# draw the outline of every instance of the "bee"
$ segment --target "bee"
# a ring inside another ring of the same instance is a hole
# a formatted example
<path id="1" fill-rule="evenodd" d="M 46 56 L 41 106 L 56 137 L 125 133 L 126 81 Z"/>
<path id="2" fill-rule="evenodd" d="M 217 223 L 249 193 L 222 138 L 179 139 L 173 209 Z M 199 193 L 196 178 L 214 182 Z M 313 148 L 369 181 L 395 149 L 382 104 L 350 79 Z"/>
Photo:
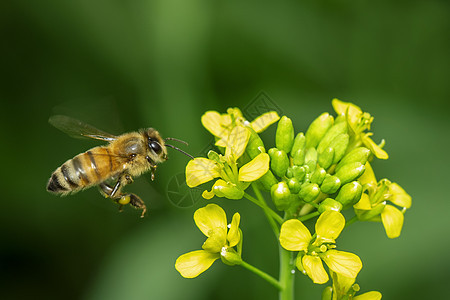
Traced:
<path id="1" fill-rule="evenodd" d="M 107 142 L 110 144 L 95 147 L 66 161 L 52 173 L 47 185 L 47 191 L 58 195 L 63 196 L 94 186 L 98 186 L 101 194 L 106 197 L 112 199 L 119 204 L 119 210 L 128 203 L 142 211 L 141 218 L 145 215 L 147 209 L 143 200 L 135 194 L 122 192 L 123 187 L 133 182 L 133 178 L 139 176 L 147 171 L 151 171 L 151 179 L 154 180 L 157 166 L 168 159 L 167 146 L 179 151 L 193 159 L 190 154 L 172 145 L 166 143 L 167 140 L 172 140 L 187 144 L 183 141 L 175 138 L 169 138 L 163 139 L 157 130 L 150 128 L 124 134 L 117 136 L 110 134 L 68 116 L 56 115 L 49 118 L 49 123 L 64 132 L 75 138 L 90 138 Z"/>

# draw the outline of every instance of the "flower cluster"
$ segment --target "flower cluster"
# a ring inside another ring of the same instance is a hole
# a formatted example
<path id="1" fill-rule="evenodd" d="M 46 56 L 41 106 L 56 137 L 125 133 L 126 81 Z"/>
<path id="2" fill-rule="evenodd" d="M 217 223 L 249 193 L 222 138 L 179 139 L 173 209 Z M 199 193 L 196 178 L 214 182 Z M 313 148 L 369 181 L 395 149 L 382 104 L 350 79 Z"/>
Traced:
<path id="1" fill-rule="evenodd" d="M 207 157 L 194 158 L 186 165 L 186 182 L 189 187 L 194 187 L 215 179 L 211 189 L 203 192 L 202 197 L 209 200 L 216 196 L 235 200 L 246 198 L 262 208 L 279 242 L 281 255 L 296 255 L 295 267 L 317 284 L 323 284 L 332 279 L 332 285 L 325 288 L 321 299 L 337 300 L 342 299 L 376 300 L 381 298 L 381 294 L 375 291 L 356 296 L 360 286 L 354 282 L 362 267 L 362 261 L 356 254 L 336 249 L 336 240 L 345 227 L 358 221 L 381 221 L 389 238 L 396 238 L 401 234 L 405 211 L 411 207 L 411 198 L 400 185 L 387 179 L 377 181 L 370 163 L 374 158 L 388 159 L 388 154 L 383 148 L 385 141 L 377 145 L 370 137 L 374 134 L 368 131 L 374 118 L 354 104 L 333 99 L 332 104 L 337 116 L 323 113 L 314 120 L 305 132 L 296 133 L 291 119 L 286 116 L 279 117 L 276 112 L 267 112 L 249 123 L 238 108 L 230 108 L 225 115 L 211 110 L 202 115 L 202 124 L 215 138 L 218 151 L 209 151 Z M 227 225 L 226 215 L 222 208 L 212 203 L 195 211 L 194 219 L 200 230 L 208 237 L 201 249 L 182 255 L 176 260 L 176 268 L 184 278 L 196 277 L 207 269 L 219 258 L 228 265 L 239 265 L 255 273 L 276 287 L 282 293 L 289 294 L 287 281 L 291 275 L 290 259 L 282 260 L 281 269 L 288 270 L 288 274 L 276 279 L 244 261 L 242 257 L 242 233 L 239 227 L 240 215 L 235 212 L 231 224 Z M 267 150 L 258 134 L 277 121 L 275 147 Z M 306 227 L 305 222 L 317 217 L 314 235 Z M 340 211 L 351 210 L 354 215 L 348 222 Z M 261 190 L 267 191 L 274 208 L 263 197 Z M 252 184 L 254 196 L 248 194 L 247 189 Z"/>

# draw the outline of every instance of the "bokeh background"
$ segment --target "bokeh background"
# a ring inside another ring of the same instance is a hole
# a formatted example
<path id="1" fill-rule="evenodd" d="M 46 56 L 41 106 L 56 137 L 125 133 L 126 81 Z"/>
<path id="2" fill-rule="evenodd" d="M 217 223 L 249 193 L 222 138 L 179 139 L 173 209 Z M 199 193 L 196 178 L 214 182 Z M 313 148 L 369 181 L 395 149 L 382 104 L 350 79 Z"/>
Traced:
<path id="1" fill-rule="evenodd" d="M 373 128 L 376 142 L 386 138 L 390 160 L 373 163 L 379 178 L 387 177 L 403 186 L 413 196 L 413 207 L 407 214 L 401 238 L 388 240 L 380 223 L 364 223 L 351 226 L 338 240 L 339 248 L 357 253 L 362 259 L 364 266 L 358 278 L 362 291 L 379 290 L 386 299 L 442 299 L 450 276 L 448 175 L 450 72 L 450 7 L 448 1 L 345 1 L 341 0 L 303 1 L 216 1 L 194 0 L 120 1 L 116 0 L 36 1 L 15 0 L 0 2 L 0 117 L 1 134 L 0 299 L 277 299 L 277 293 L 271 286 L 246 270 L 217 263 L 197 279 L 183 279 L 174 268 L 175 259 L 183 253 L 199 248 L 205 239 L 192 220 L 193 211 L 207 203 L 204 199 L 193 204 L 175 205 L 166 194 L 174 179 L 183 172 L 188 158 L 172 150 L 168 162 L 158 168 L 156 181 L 151 182 L 147 173 L 127 189 L 140 195 L 151 209 L 146 218 L 140 220 L 138 212 L 128 207 L 122 212 L 92 189 L 62 199 L 45 192 L 46 182 L 53 170 L 69 158 L 98 144 L 94 141 L 72 139 L 49 125 L 47 121 L 52 114 L 67 114 L 116 134 L 150 126 L 157 128 L 165 136 L 177 137 L 189 141 L 188 152 L 197 154 L 210 144 L 211 138 L 199 122 L 202 112 L 211 109 L 223 112 L 230 106 L 246 107 L 263 93 L 283 112 L 293 119 L 296 131 L 305 131 L 309 123 L 323 111 L 332 112 L 331 99 L 335 97 L 356 103 L 375 117 Z M 226 201 L 214 199 L 231 215 L 237 211 L 241 212 L 244 235 L 244 259 L 277 277 L 278 267 L 276 242 L 260 210 L 247 201 Z M 307 277 L 299 276 L 296 280 L 296 299 L 319 299 L 323 286 L 313 285 Z M 273 146 L 273 130 L 264 135 L 266 145 Z"/>

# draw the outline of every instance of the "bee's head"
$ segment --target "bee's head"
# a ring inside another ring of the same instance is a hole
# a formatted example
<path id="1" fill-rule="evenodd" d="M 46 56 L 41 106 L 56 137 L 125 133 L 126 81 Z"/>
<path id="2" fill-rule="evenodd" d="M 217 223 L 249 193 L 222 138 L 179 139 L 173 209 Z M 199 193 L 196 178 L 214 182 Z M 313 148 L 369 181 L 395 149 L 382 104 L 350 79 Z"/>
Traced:
<path id="1" fill-rule="evenodd" d="M 148 129 L 147 129 L 144 135 L 146 136 L 148 149 L 147 150 L 147 159 L 151 164 L 151 162 L 155 163 L 159 163 L 163 162 L 168 159 L 167 151 L 164 140 L 161 137 L 159 133 L 155 129 L 151 128 L 150 128 Z"/>

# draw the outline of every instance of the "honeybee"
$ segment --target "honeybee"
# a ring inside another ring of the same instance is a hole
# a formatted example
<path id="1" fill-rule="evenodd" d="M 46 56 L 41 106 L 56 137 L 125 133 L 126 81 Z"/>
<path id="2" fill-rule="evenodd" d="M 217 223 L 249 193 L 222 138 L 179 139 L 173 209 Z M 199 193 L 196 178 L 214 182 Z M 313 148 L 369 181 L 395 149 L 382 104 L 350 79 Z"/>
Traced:
<path id="1" fill-rule="evenodd" d="M 173 138 L 163 139 L 157 130 L 150 128 L 124 134 L 117 136 L 107 133 L 92 126 L 67 116 L 56 115 L 49 118 L 49 123 L 73 137 L 80 138 L 90 138 L 108 142 L 109 144 L 95 147 L 68 160 L 55 170 L 48 181 L 47 191 L 63 196 L 94 186 L 98 185 L 101 195 L 112 199 L 120 205 L 120 211 L 123 205 L 129 204 L 142 211 L 141 218 L 145 215 L 147 209 L 145 204 L 141 198 L 135 194 L 121 192 L 124 186 L 133 182 L 133 178 L 151 170 L 151 179 L 154 180 L 157 165 L 168 160 L 167 147 L 173 148 L 192 158 L 190 154 L 172 145 L 165 143 L 168 139 L 188 144 L 181 140 Z"/>

